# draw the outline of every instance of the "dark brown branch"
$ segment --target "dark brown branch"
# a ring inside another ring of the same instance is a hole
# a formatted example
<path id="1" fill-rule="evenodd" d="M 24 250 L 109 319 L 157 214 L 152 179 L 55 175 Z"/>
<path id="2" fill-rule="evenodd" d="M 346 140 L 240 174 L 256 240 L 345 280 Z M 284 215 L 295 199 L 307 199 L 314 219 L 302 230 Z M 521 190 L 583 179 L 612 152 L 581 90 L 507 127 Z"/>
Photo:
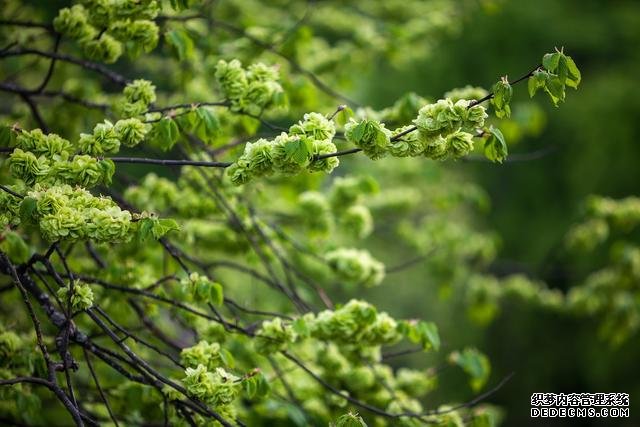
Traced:
<path id="1" fill-rule="evenodd" d="M 11 195 L 20 199 L 22 199 L 25 197 L 15 192 L 9 188 L 1 184 L 0 185 L 0 189 L 6 192 Z"/>
<path id="2" fill-rule="evenodd" d="M 532 76 L 534 72 L 538 70 L 542 65 L 538 65 L 526 74 L 518 78 L 509 84 L 513 85 L 517 84 L 527 79 Z M 477 100 L 475 100 L 470 103 L 469 104 L 468 108 L 475 106 L 493 98 L 495 93 L 491 92 L 484 97 Z"/>
<path id="3" fill-rule="evenodd" d="M 49 82 L 53 74 L 57 58 L 53 57 L 51 60 L 50 65 L 44 78 L 40 85 L 33 90 L 34 93 L 39 93 L 43 91 Z M 53 53 L 57 55 L 58 51 L 61 39 L 61 34 L 57 34 L 55 38 Z"/>
<path id="4" fill-rule="evenodd" d="M 196 102 L 179 104 L 168 106 L 151 108 L 146 111 L 149 113 L 159 112 L 163 112 L 170 111 L 180 109 L 195 109 L 200 107 L 209 106 L 220 106 L 227 107 L 231 105 L 229 101 L 221 101 L 217 102 Z"/>
<path id="5" fill-rule="evenodd" d="M 68 102 L 77 104 L 94 109 L 106 110 L 110 107 L 108 104 L 98 103 L 82 99 L 64 91 L 47 91 L 43 90 L 39 92 L 36 92 L 9 82 L 0 82 L 0 91 L 14 93 L 20 95 L 28 95 L 32 97 L 39 97 L 54 98 L 58 97 Z"/>
<path id="6" fill-rule="evenodd" d="M 47 125 L 40 113 L 37 106 L 33 101 L 28 95 L 21 94 L 20 96 L 29 107 L 31 111 L 33 118 L 44 133 L 50 133 Z"/>
<path id="7" fill-rule="evenodd" d="M 107 159 L 111 160 L 116 163 L 152 164 L 167 166 L 197 166 L 206 167 L 225 168 L 231 166 L 233 162 L 223 162 L 201 161 L 189 160 L 167 159 L 139 158 L 133 157 L 108 157 Z"/>
<path id="8" fill-rule="evenodd" d="M 19 49 L 11 50 L 0 53 L 0 58 L 6 57 L 28 55 L 33 55 L 60 60 L 80 66 L 84 68 L 101 74 L 116 84 L 123 86 L 127 84 L 130 80 L 123 76 L 98 63 L 86 60 L 69 55 L 44 51 L 36 49 L 31 49 L 21 48 Z"/>
<path id="9" fill-rule="evenodd" d="M 90 356 L 88 351 L 85 346 L 83 349 L 86 362 L 90 372 L 95 384 L 108 412 L 111 419 L 116 427 L 119 427 L 119 425 L 111 407 L 101 386 L 92 364 L 90 360 Z"/>

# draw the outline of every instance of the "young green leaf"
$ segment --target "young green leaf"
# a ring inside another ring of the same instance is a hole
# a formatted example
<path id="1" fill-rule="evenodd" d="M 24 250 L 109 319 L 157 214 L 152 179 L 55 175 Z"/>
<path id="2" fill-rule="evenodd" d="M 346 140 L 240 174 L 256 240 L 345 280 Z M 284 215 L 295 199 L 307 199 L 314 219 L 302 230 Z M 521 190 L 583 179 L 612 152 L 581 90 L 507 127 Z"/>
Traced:
<path id="1" fill-rule="evenodd" d="M 297 138 L 299 139 L 292 140 L 287 143 L 284 148 L 287 158 L 299 164 L 303 164 L 307 162 L 311 154 L 312 146 L 309 140 L 305 138 Z"/>
<path id="2" fill-rule="evenodd" d="M 220 128 L 220 124 L 216 116 L 208 108 L 200 107 L 195 110 L 197 119 L 196 130 L 197 136 L 206 141 L 212 138 L 217 135 Z"/>
<path id="3" fill-rule="evenodd" d="M 491 103 L 494 107 L 495 113 L 498 118 L 510 117 L 511 112 L 510 105 L 509 106 L 511 100 L 513 91 L 512 87 L 509 83 L 505 77 L 495 84 L 492 89 L 494 95 L 491 99 Z"/>
<path id="4" fill-rule="evenodd" d="M 179 137 L 179 129 L 175 121 L 169 118 L 163 118 L 156 124 L 154 128 L 154 132 L 155 140 L 160 148 L 164 150 L 170 150 L 177 141 Z"/>
<path id="5" fill-rule="evenodd" d="M 418 323 L 417 328 L 420 334 L 422 346 L 426 350 L 432 349 L 438 351 L 440 347 L 440 338 L 438 333 L 438 329 L 436 324 L 432 322 L 426 322 L 422 321 Z"/>
<path id="6" fill-rule="evenodd" d="M 182 30 L 173 30 L 166 33 L 165 38 L 169 46 L 171 46 L 177 58 L 181 61 L 191 58 L 193 54 L 194 45 L 193 41 L 186 31 Z"/>
<path id="7" fill-rule="evenodd" d="M 158 218 L 154 218 L 152 227 L 151 232 L 155 239 L 159 239 L 170 231 L 175 230 L 179 230 L 180 228 L 176 221 L 172 219 L 164 218 L 160 219 Z"/>
<path id="8" fill-rule="evenodd" d="M 29 248 L 28 246 L 19 234 L 13 231 L 6 231 L 0 238 L 0 249 L 8 255 L 12 262 L 19 263 L 25 263 L 29 257 Z"/>
<path id="9" fill-rule="evenodd" d="M 456 351 L 450 354 L 449 358 L 449 362 L 460 367 L 470 376 L 470 384 L 473 390 L 477 391 L 485 385 L 490 373 L 490 364 L 488 358 L 475 348 L 467 348 L 460 352 Z"/>
<path id="10" fill-rule="evenodd" d="M 502 163 L 506 158 L 508 154 L 508 148 L 504 136 L 500 130 L 492 126 L 488 130 L 490 133 L 490 137 L 486 141 L 484 147 L 484 153 L 487 158 L 493 162 Z"/>
<path id="11" fill-rule="evenodd" d="M 544 55 L 542 60 L 542 64 L 544 68 L 548 71 L 552 73 L 555 71 L 558 66 L 561 56 L 564 56 L 559 52 L 549 53 Z"/>
<path id="12" fill-rule="evenodd" d="M 367 427 L 367 425 L 362 417 L 355 413 L 350 412 L 339 417 L 334 425 L 336 427 Z"/>
<path id="13" fill-rule="evenodd" d="M 25 197 L 22 201 L 20 205 L 19 212 L 20 219 L 22 223 L 28 224 L 32 224 L 36 223 L 35 216 L 37 212 L 37 200 L 32 197 Z"/>
<path id="14" fill-rule="evenodd" d="M 7 147 L 11 147 L 15 138 L 15 135 L 11 127 L 2 125 L 4 126 L 0 126 L 0 147 L 6 148 Z"/>
<path id="15" fill-rule="evenodd" d="M 570 56 L 566 56 L 566 64 L 568 73 L 568 77 L 566 81 L 566 85 L 573 88 L 577 88 L 581 81 L 581 74 L 574 61 Z"/>

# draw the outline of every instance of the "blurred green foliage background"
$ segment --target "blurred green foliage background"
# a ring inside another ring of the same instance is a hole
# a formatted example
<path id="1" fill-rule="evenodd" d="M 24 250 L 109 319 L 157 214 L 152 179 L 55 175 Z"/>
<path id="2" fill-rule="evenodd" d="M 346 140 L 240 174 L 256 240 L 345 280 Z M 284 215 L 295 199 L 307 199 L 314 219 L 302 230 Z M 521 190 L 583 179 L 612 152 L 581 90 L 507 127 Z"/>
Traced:
<path id="1" fill-rule="evenodd" d="M 534 2 L 518 1 L 488 2 L 464 24 L 461 33 L 440 43 L 429 59 L 411 70 L 398 71 L 380 64 L 361 92 L 375 105 L 387 105 L 401 93 L 413 91 L 425 96 L 438 96 L 450 88 L 469 83 L 485 87 L 505 73 L 514 78 L 526 72 L 538 59 L 538 53 L 563 45 L 581 67 L 583 79 L 579 92 L 558 109 L 547 103 L 538 102 L 546 111 L 546 127 L 536 136 L 526 136 L 511 148 L 511 153 L 531 153 L 541 150 L 545 155 L 533 161 L 508 163 L 500 167 L 480 162 L 463 162 L 455 166 L 472 181 L 480 183 L 490 196 L 491 209 L 484 219 L 484 226 L 498 232 L 502 243 L 498 261 L 491 268 L 498 275 L 520 272 L 545 281 L 551 286 L 565 290 L 581 281 L 586 272 L 606 263 L 607 254 L 569 258 L 562 250 L 562 240 L 586 196 L 596 194 L 619 198 L 638 194 L 640 147 L 640 92 L 637 79 L 640 62 L 640 3 L 636 1 L 564 1 L 543 0 Z M 384 288 L 376 289 L 379 304 L 395 312 L 402 310 L 415 315 L 438 313 L 436 320 L 453 347 L 474 340 L 491 358 L 495 379 L 515 371 L 514 377 L 491 401 L 508 408 L 506 425 L 637 425 L 640 378 L 637 367 L 640 351 L 637 337 L 614 349 L 595 337 L 595 323 L 585 319 L 554 315 L 520 305 L 507 306 L 487 330 L 479 330 L 469 323 L 459 302 L 453 301 L 444 308 L 437 296 L 437 284 L 421 281 L 423 274 L 418 268 L 387 279 L 394 282 L 394 298 L 389 298 Z M 532 392 L 589 392 L 614 391 L 631 393 L 631 420 L 530 419 L 529 398 Z M 514 92 L 514 103 L 527 101 L 528 95 L 520 88 Z M 444 374 L 441 385 L 453 389 L 457 385 Z M 423 284 L 409 289 L 399 285 L 406 283 Z"/>

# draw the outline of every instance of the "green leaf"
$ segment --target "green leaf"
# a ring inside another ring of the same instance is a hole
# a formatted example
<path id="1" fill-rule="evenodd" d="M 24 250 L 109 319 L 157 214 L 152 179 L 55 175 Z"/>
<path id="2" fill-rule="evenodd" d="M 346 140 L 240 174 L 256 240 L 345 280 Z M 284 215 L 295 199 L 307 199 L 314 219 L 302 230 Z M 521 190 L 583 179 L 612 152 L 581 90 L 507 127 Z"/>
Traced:
<path id="1" fill-rule="evenodd" d="M 527 86 L 528 84 L 528 92 L 531 98 L 532 97 L 533 97 L 537 91 L 539 87 L 536 80 L 533 76 L 532 76 L 528 78 Z"/>
<path id="2" fill-rule="evenodd" d="M 224 301 L 224 297 L 222 285 L 216 282 L 210 282 L 208 292 L 208 301 L 212 304 L 217 306 L 221 306 Z"/>
<path id="3" fill-rule="evenodd" d="M 440 338 L 438 333 L 438 329 L 436 324 L 432 322 L 428 322 L 420 321 L 417 326 L 420 333 L 422 345 L 425 350 L 432 349 L 438 351 L 440 347 Z"/>
<path id="4" fill-rule="evenodd" d="M 8 255 L 12 262 L 17 263 L 24 263 L 28 261 L 30 252 L 28 246 L 19 234 L 13 231 L 7 231 L 0 238 L 0 249 Z"/>
<path id="5" fill-rule="evenodd" d="M 288 96 L 287 98 L 287 93 L 283 91 L 279 91 L 274 94 L 272 100 L 272 106 L 275 107 L 280 107 L 284 108 L 288 107 L 289 103 Z"/>
<path id="6" fill-rule="evenodd" d="M 457 351 L 450 354 L 449 359 L 451 363 L 460 367 L 470 376 L 470 384 L 473 390 L 477 391 L 485 385 L 490 373 L 490 364 L 488 358 L 475 348 L 467 348 L 460 352 Z"/>
<path id="7" fill-rule="evenodd" d="M 497 424 L 494 415 L 488 412 L 483 412 L 475 415 L 471 420 L 470 427 L 495 427 Z"/>
<path id="8" fill-rule="evenodd" d="M 340 112 L 338 114 L 335 119 L 336 123 L 340 125 L 340 126 L 344 126 L 349 120 L 350 118 L 355 117 L 355 113 L 354 112 L 350 107 L 346 107 Z"/>
<path id="9" fill-rule="evenodd" d="M 560 55 L 560 57 L 558 63 L 557 72 L 559 82 L 565 86 L 568 75 L 568 70 L 567 63 L 565 55 Z"/>
<path id="10" fill-rule="evenodd" d="M 511 112 L 509 103 L 510 103 L 512 97 L 513 89 L 512 87 L 504 77 L 501 81 L 499 81 L 493 86 L 492 91 L 494 95 L 490 102 L 494 107 L 495 113 L 498 118 L 509 117 Z"/>
<path id="11" fill-rule="evenodd" d="M 252 398 L 256 395 L 257 389 L 257 385 L 255 380 L 254 377 L 249 377 L 243 381 L 243 387 L 246 394 L 248 398 Z"/>
<path id="12" fill-rule="evenodd" d="M 179 230 L 180 228 L 176 221 L 172 219 L 164 218 L 162 219 L 154 218 L 152 227 L 151 232 L 155 239 L 159 239 L 172 230 Z"/>
<path id="13" fill-rule="evenodd" d="M 113 161 L 108 159 L 103 159 L 99 161 L 99 165 L 103 173 L 103 180 L 104 184 L 108 185 L 112 183 L 112 178 L 115 172 L 115 165 Z"/>
<path id="14" fill-rule="evenodd" d="M 412 343 L 420 343 L 425 350 L 433 349 L 433 350 L 438 351 L 440 347 L 440 340 L 437 325 L 432 322 L 418 321 L 420 322 L 412 321 L 403 321 L 399 323 L 398 330 L 401 334 L 405 335 Z"/>
<path id="15" fill-rule="evenodd" d="M 170 3 L 173 9 L 177 11 L 181 11 L 189 8 L 193 2 L 190 0 L 170 0 Z"/>
<path id="16" fill-rule="evenodd" d="M 206 141 L 210 139 L 218 134 L 220 128 L 220 124 L 216 116 L 207 108 L 201 107 L 195 110 L 197 119 L 196 130 L 197 135 L 202 139 Z"/>
<path id="17" fill-rule="evenodd" d="M 168 44 L 168 45 L 172 47 L 174 53 L 180 61 L 191 58 L 193 54 L 194 46 L 193 41 L 185 30 L 173 30 L 165 33 L 165 38 Z"/>
<path id="18" fill-rule="evenodd" d="M 161 149 L 166 150 L 170 149 L 177 142 L 179 135 L 179 129 L 175 121 L 169 118 L 162 118 L 156 125 L 154 129 L 157 142 Z"/>
<path id="19" fill-rule="evenodd" d="M 545 69 L 550 72 L 554 72 L 558 66 L 559 61 L 562 54 L 558 52 L 553 52 L 555 53 L 549 53 L 544 55 L 542 60 L 542 64 Z"/>
<path id="20" fill-rule="evenodd" d="M 309 146 L 309 141 L 305 138 L 301 138 L 293 140 L 287 142 L 284 148 L 287 159 L 293 160 L 295 162 L 299 164 L 305 164 L 309 159 L 312 147 Z"/>
<path id="21" fill-rule="evenodd" d="M 288 404 L 285 406 L 288 417 L 294 425 L 302 427 L 308 426 L 307 417 L 303 411 L 297 406 L 292 404 Z"/>
<path id="22" fill-rule="evenodd" d="M 220 348 L 220 352 L 219 352 L 221 360 L 226 367 L 233 368 L 235 365 L 235 360 L 232 355 L 229 351 L 223 348 Z"/>
<path id="23" fill-rule="evenodd" d="M 367 122 L 363 121 L 362 121 L 353 129 L 352 134 L 355 141 L 360 141 L 363 137 L 365 133 L 366 129 Z"/>
<path id="24" fill-rule="evenodd" d="M 554 105 L 557 106 L 561 102 L 565 101 L 565 85 L 560 82 L 558 78 L 554 78 L 547 81 L 545 86 L 545 90 L 549 95 Z"/>
<path id="25" fill-rule="evenodd" d="M 138 227 L 137 234 L 139 242 L 143 242 L 151 236 L 155 239 L 159 239 L 172 230 L 179 230 L 179 226 L 175 220 L 171 219 L 162 219 L 153 217 L 151 218 L 143 218 L 138 221 Z"/>
<path id="26" fill-rule="evenodd" d="M 11 127 L 2 125 L 4 126 L 0 126 L 0 147 L 9 147 L 13 146 L 13 142 L 15 138 L 15 135 Z"/>
<path id="27" fill-rule="evenodd" d="M 263 397 L 267 395 L 269 393 L 270 389 L 270 385 L 266 378 L 264 374 L 260 371 L 255 375 L 254 376 L 257 388 L 256 395 L 259 397 Z"/>
<path id="28" fill-rule="evenodd" d="M 199 122 L 199 118 L 196 109 L 191 109 L 186 113 L 179 116 L 174 119 L 178 124 L 180 129 L 184 132 L 189 132 L 195 129 Z"/>
<path id="29" fill-rule="evenodd" d="M 508 154 L 508 148 L 504 136 L 500 130 L 492 126 L 488 130 L 491 135 L 485 143 L 484 148 L 484 153 L 487 158 L 493 162 L 502 163 L 506 158 Z"/>
<path id="30" fill-rule="evenodd" d="M 577 88 L 581 81 L 581 74 L 574 61 L 570 56 L 566 56 L 566 63 L 568 74 L 568 78 L 566 82 L 567 86 L 569 86 L 573 88 Z"/>
<path id="31" fill-rule="evenodd" d="M 338 418 L 335 424 L 335 427 L 367 427 L 367 425 L 362 417 L 357 414 L 358 413 L 353 413 L 349 412 L 349 413 L 343 415 Z"/>
<path id="32" fill-rule="evenodd" d="M 37 199 L 30 197 L 25 197 L 22 201 L 20 205 L 19 214 L 21 222 L 28 224 L 36 224 L 35 216 L 37 212 Z"/>
<path id="33" fill-rule="evenodd" d="M 304 318 L 301 317 L 296 319 L 292 322 L 292 327 L 295 332 L 300 336 L 305 338 L 309 336 L 310 332 L 309 326 Z"/>
<path id="34" fill-rule="evenodd" d="M 139 241 L 142 242 L 146 241 L 152 234 L 152 231 L 154 220 L 153 218 L 144 218 L 138 221 L 137 237 Z"/>

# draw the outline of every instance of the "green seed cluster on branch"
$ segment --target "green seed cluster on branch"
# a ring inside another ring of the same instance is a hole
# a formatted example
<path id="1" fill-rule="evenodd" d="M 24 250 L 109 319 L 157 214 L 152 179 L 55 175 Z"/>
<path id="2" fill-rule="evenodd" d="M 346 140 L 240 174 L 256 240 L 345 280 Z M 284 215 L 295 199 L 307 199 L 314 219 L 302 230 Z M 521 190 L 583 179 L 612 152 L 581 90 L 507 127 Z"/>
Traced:
<path id="1" fill-rule="evenodd" d="M 213 281 L 206 276 L 194 272 L 190 274 L 188 278 L 182 279 L 180 283 L 183 288 L 187 291 L 186 293 L 191 295 L 192 299 L 197 302 L 208 303 L 220 306 L 223 302 L 223 289 L 221 284 Z"/>
<path id="2" fill-rule="evenodd" d="M 297 339 L 298 335 L 290 324 L 285 322 L 280 317 L 276 317 L 271 320 L 264 321 L 256 334 L 254 345 L 257 352 L 264 354 L 270 354 L 275 352 L 284 350 Z"/>
<path id="3" fill-rule="evenodd" d="M 329 234 L 333 228 L 334 220 L 329 202 L 323 193 L 315 191 L 308 191 L 301 193 L 298 197 L 299 214 L 307 229 L 313 233 L 325 236 Z"/>
<path id="4" fill-rule="evenodd" d="M 638 286 L 640 282 L 640 246 L 625 242 L 618 242 L 611 247 L 610 261 L 607 266 L 592 273 L 581 285 L 571 288 L 567 295 L 567 304 L 569 309 L 577 314 L 599 318 L 600 324 L 598 330 L 599 335 L 615 345 L 620 345 L 640 329 L 640 309 L 637 302 L 640 298 L 640 290 Z"/>
<path id="5" fill-rule="evenodd" d="M 253 143 L 247 143 L 242 156 L 228 168 L 227 173 L 233 183 L 238 185 L 243 184 L 257 177 L 270 175 L 274 173 L 293 174 L 306 170 L 311 172 L 322 171 L 329 173 L 339 164 L 339 160 L 334 157 L 318 160 L 314 160 L 315 156 L 335 152 L 336 148 L 331 140 L 335 134 L 335 125 L 324 116 L 318 113 L 307 113 L 302 121 L 292 126 L 288 133 L 282 133 L 273 140 L 260 139 Z"/>
<path id="6" fill-rule="evenodd" d="M 159 176 L 154 173 L 147 174 L 137 185 L 129 186 L 124 193 L 124 198 L 135 206 L 144 206 L 147 211 L 159 214 L 163 213 L 167 214 L 171 213 L 180 215 L 184 220 L 195 221 L 217 211 L 215 202 L 207 198 L 203 198 L 197 187 L 191 186 L 185 172 L 187 168 L 183 168 L 183 176 L 176 182 Z M 208 223 L 212 226 L 219 225 L 214 223 Z"/>
<path id="7" fill-rule="evenodd" d="M 605 219 L 612 225 L 624 229 L 629 230 L 640 224 L 640 197 L 633 196 L 622 199 L 615 199 L 604 197 L 593 196 L 587 200 L 587 214 L 592 217 Z"/>
<path id="8" fill-rule="evenodd" d="M 108 121 L 96 125 L 92 134 L 81 134 L 77 146 L 53 133 L 45 135 L 39 128 L 29 131 L 21 130 L 15 141 L 16 146 L 9 159 L 10 170 L 13 176 L 24 181 L 26 185 L 31 186 L 37 183 L 57 184 L 61 183 L 81 185 L 85 187 L 93 187 L 101 183 L 109 184 L 115 169 L 113 162 L 107 159 L 96 158 L 108 153 L 114 153 L 119 150 L 121 143 L 127 146 L 134 146 L 143 140 L 149 127 L 137 119 L 118 120 L 115 125 Z M 76 150 L 82 153 L 76 155 Z"/>
<path id="9" fill-rule="evenodd" d="M 340 344 L 360 343 L 367 346 L 392 345 L 401 340 L 402 336 L 399 330 L 397 322 L 385 312 L 378 312 L 374 306 L 363 301 L 352 300 L 343 306 L 335 310 L 325 310 L 317 314 L 315 319 L 310 326 L 311 336 L 321 340 L 333 341 Z"/>
<path id="10" fill-rule="evenodd" d="M 414 125 L 418 128 L 419 135 L 425 146 L 424 155 L 435 160 L 443 160 L 449 158 L 457 159 L 470 153 L 473 148 L 473 133 L 484 126 L 484 121 L 488 116 L 483 105 L 474 105 L 470 101 L 463 99 L 454 102 L 449 99 L 442 99 L 435 103 L 427 105 L 420 110 L 418 116 L 414 121 Z"/>
<path id="11" fill-rule="evenodd" d="M 365 176 L 349 176 L 347 177 L 337 177 L 333 182 L 328 195 L 315 191 L 306 191 L 298 197 L 299 216 L 307 228 L 315 234 L 325 237 L 333 230 L 334 225 L 338 225 L 341 232 L 359 239 L 365 239 L 373 230 L 373 218 L 368 207 L 363 204 L 365 196 L 378 192 L 378 184 L 373 178 Z"/>
<path id="12" fill-rule="evenodd" d="M 284 93 L 279 81 L 279 73 L 275 67 L 270 67 L 262 63 L 251 64 L 247 69 L 243 68 L 239 60 L 235 59 L 229 62 L 220 59 L 216 67 L 215 77 L 226 98 L 231 104 L 231 110 L 255 115 L 259 115 L 269 107 L 282 105 L 284 98 Z"/>
<path id="13" fill-rule="evenodd" d="M 622 199 L 614 199 L 605 197 L 591 196 L 585 202 L 583 220 L 570 229 L 566 237 L 567 248 L 578 256 L 583 256 L 583 252 L 593 250 L 610 240 L 609 249 L 609 261 L 606 266 L 593 272 L 580 284 L 569 289 L 566 300 L 568 309 L 577 314 L 599 318 L 600 322 L 598 333 L 605 339 L 615 345 L 620 345 L 640 329 L 640 310 L 636 302 L 640 297 L 640 248 L 632 242 L 632 237 L 640 224 L 640 197 L 629 197 Z"/>
<path id="14" fill-rule="evenodd" d="M 65 304 L 70 301 L 72 309 L 76 311 L 83 311 L 89 308 L 93 305 L 94 295 L 91 287 L 87 284 L 75 281 L 72 287 L 69 285 L 60 287 L 57 292 L 58 298 Z"/>
<path id="15" fill-rule="evenodd" d="M 363 150 L 367 156 L 374 160 L 381 158 L 387 155 L 391 136 L 391 131 L 387 129 L 384 124 L 379 121 L 373 120 L 365 119 L 358 122 L 353 119 L 345 125 L 345 136 L 347 140 Z"/>
<path id="16" fill-rule="evenodd" d="M 238 396 L 241 390 L 241 385 L 240 378 L 228 372 L 223 368 L 219 367 L 210 372 L 204 365 L 199 365 L 195 368 L 188 367 L 185 371 L 185 376 L 182 381 L 190 395 L 191 395 L 211 406 L 224 417 L 229 417 L 226 419 L 235 419 L 235 411 L 232 405 L 231 405 Z"/>
<path id="17" fill-rule="evenodd" d="M 630 197 L 618 200 L 602 197 L 592 196 L 587 200 L 585 208 L 585 215 L 584 221 L 573 226 L 566 235 L 566 244 L 569 249 L 587 251 L 592 250 L 609 238 L 610 233 L 614 230 L 630 231 L 640 223 L 640 198 L 636 197 Z"/>
<path id="18" fill-rule="evenodd" d="M 334 310 L 324 310 L 316 315 L 308 313 L 294 321 L 289 321 L 277 318 L 263 322 L 261 328 L 256 332 L 255 349 L 261 353 L 268 354 L 287 349 L 292 343 L 309 338 L 332 342 L 343 345 L 358 343 L 359 347 L 376 348 L 382 345 L 393 345 L 405 337 L 411 341 L 422 344 L 425 349 L 439 349 L 439 340 L 437 329 L 434 324 L 425 322 L 397 321 L 384 312 L 378 312 L 374 306 L 368 303 L 354 299 Z"/>
<path id="19" fill-rule="evenodd" d="M 4 229 L 8 226 L 14 226 L 18 225 L 20 221 L 19 216 L 19 211 L 21 202 L 20 198 L 5 191 L 0 191 L 0 228 Z"/>
<path id="20" fill-rule="evenodd" d="M 212 371 L 219 367 L 232 365 L 229 359 L 230 356 L 224 354 L 225 350 L 216 342 L 210 343 L 204 340 L 191 347 L 186 348 L 181 351 L 180 357 L 183 364 L 189 367 L 197 367 L 199 364 L 205 366 L 207 370 Z"/>
<path id="21" fill-rule="evenodd" d="M 110 198 L 94 196 L 83 188 L 73 188 L 68 185 L 61 185 L 45 188 L 36 185 L 23 200 L 20 207 L 21 221 L 38 225 L 40 232 L 45 240 L 52 242 L 63 240 L 71 240 L 90 239 L 97 242 L 117 242 L 129 240 L 133 232 L 132 216 L 128 211 L 122 210 Z"/>
<path id="22" fill-rule="evenodd" d="M 473 149 L 473 139 L 474 135 L 470 133 L 484 126 L 484 120 L 487 116 L 484 106 L 471 104 L 472 101 L 461 99 L 455 102 L 449 99 L 442 99 L 435 103 L 426 105 L 419 110 L 418 116 L 413 122 L 418 131 L 414 132 L 412 126 L 404 126 L 392 132 L 386 128 L 384 124 L 377 120 L 365 119 L 358 121 L 352 120 L 344 126 L 346 139 L 363 150 L 366 155 L 372 159 L 378 159 L 390 154 L 396 157 L 418 156 L 423 155 L 429 158 L 440 160 L 451 158 L 457 159 L 466 155 Z M 406 131 L 409 132 L 391 141 L 393 135 L 399 135 Z"/>
<path id="23" fill-rule="evenodd" d="M 565 301 L 564 295 L 558 290 L 549 289 L 544 283 L 532 280 L 523 275 L 513 275 L 498 279 L 494 277 L 482 275 L 473 275 L 467 282 L 466 295 L 468 306 L 468 314 L 470 318 L 479 324 L 484 325 L 492 321 L 500 312 L 501 302 L 512 300 L 553 311 L 559 311 L 564 307 Z"/>
<path id="24" fill-rule="evenodd" d="M 327 263 L 339 279 L 349 284 L 356 284 L 369 287 L 379 285 L 385 277 L 385 268 L 383 263 L 373 258 L 368 251 L 351 248 L 338 248 L 325 254 L 325 258 Z"/>
<path id="25" fill-rule="evenodd" d="M 86 0 L 81 4 L 77 4 L 71 7 L 61 9 L 53 22 L 55 30 L 79 43 L 85 55 L 91 59 L 102 62 L 111 63 L 116 62 L 125 50 L 132 57 L 136 57 L 143 52 L 149 52 L 155 48 L 158 42 L 159 29 L 153 20 L 157 15 L 160 9 L 159 3 L 155 0 Z"/>
<path id="26" fill-rule="evenodd" d="M 120 115 L 126 118 L 129 118 L 143 114 L 147 111 L 149 107 L 156 99 L 155 87 L 150 81 L 142 79 L 137 79 L 127 84 L 123 91 L 123 97 L 115 103 L 114 108 Z"/>
<path id="27" fill-rule="evenodd" d="M 77 184 L 87 187 L 92 187 L 102 183 L 110 183 L 115 168 L 111 160 L 99 160 L 88 155 L 75 155 L 73 144 L 55 134 L 44 135 L 39 129 L 29 131 L 21 131 L 16 140 L 16 146 L 9 159 L 10 171 L 15 178 L 23 180 L 27 186 L 31 186 L 37 183 L 55 184 L 60 183 Z"/>

